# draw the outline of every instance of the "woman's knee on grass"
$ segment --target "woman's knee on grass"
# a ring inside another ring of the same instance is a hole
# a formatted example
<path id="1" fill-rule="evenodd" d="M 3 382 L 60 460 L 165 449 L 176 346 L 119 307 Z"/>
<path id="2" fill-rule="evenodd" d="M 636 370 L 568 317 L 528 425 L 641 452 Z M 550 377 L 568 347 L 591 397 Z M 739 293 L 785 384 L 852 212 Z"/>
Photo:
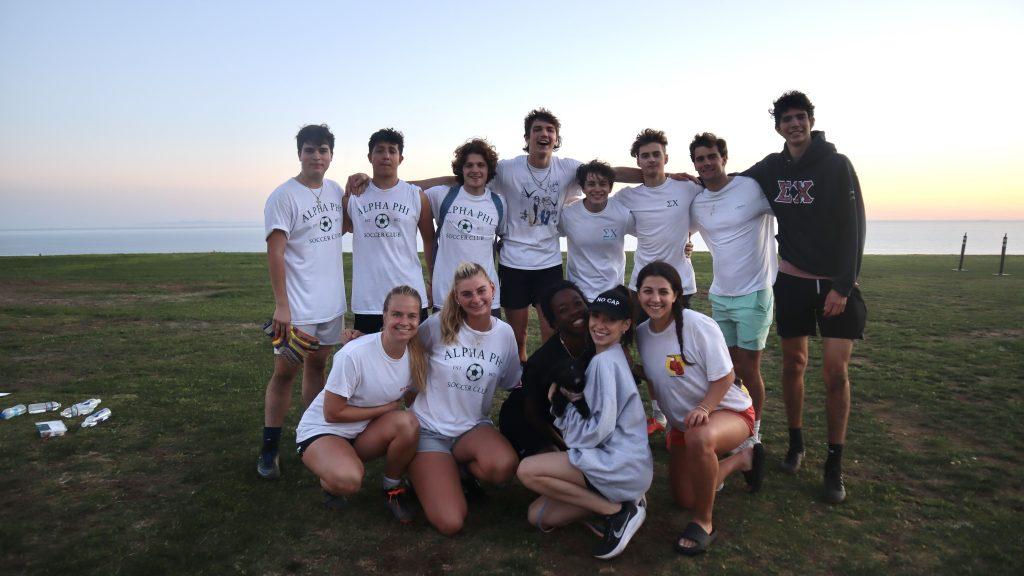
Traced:
<path id="1" fill-rule="evenodd" d="M 431 525 L 444 536 L 453 536 L 462 530 L 465 518 L 465 512 L 461 512 L 457 510 L 449 509 L 436 511 L 427 514 L 427 518 Z"/>
<path id="2" fill-rule="evenodd" d="M 328 492 L 336 496 L 347 496 L 355 493 L 359 491 L 364 474 L 364 467 L 359 463 L 353 463 L 357 465 L 350 465 L 333 469 L 321 476 L 320 480 L 323 488 Z"/>

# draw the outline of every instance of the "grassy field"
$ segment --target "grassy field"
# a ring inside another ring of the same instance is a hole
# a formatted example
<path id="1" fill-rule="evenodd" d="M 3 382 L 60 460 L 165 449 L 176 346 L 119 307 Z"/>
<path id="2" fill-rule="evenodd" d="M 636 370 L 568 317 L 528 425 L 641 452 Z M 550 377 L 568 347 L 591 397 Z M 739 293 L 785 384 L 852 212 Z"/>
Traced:
<path id="1" fill-rule="evenodd" d="M 993 277 L 997 257 L 970 257 L 969 273 L 954 273 L 955 256 L 868 256 L 861 279 L 869 311 L 867 339 L 857 346 L 851 371 L 853 406 L 845 463 L 849 497 L 843 506 L 825 506 L 819 496 L 824 448 L 823 392 L 818 363 L 810 367 L 805 425 L 809 448 L 805 469 L 794 479 L 773 468 L 785 447 L 777 338 L 770 338 L 764 368 L 768 390 L 763 429 L 770 465 L 764 492 L 751 496 L 732 478 L 715 507 L 720 537 L 706 556 L 688 560 L 673 553 L 671 544 L 688 520 L 670 501 L 662 436 L 652 439 L 657 465 L 648 521 L 622 557 L 604 564 L 587 556 L 594 537 L 578 526 L 543 535 L 524 521 L 530 494 L 519 485 L 491 491 L 487 501 L 472 505 L 465 532 L 454 538 L 440 537 L 420 518 L 412 527 L 400 527 L 387 516 L 378 493 L 380 464 L 370 464 L 364 490 L 342 514 L 321 510 L 319 484 L 290 450 L 283 450 L 281 482 L 259 481 L 254 470 L 262 423 L 263 390 L 271 369 L 268 341 L 258 327 L 273 311 L 264 257 L 253 253 L 0 258 L 0 391 L 13 392 L 0 405 L 55 400 L 65 405 L 94 396 L 113 410 L 113 419 L 94 429 L 70 431 L 65 438 L 38 440 L 32 422 L 53 418 L 26 415 L 0 423 L 0 573 L 7 574 L 359 574 L 674 574 L 684 572 L 708 574 L 1020 574 L 1024 560 L 1024 257 L 1009 257 L 1007 277 Z M 708 287 L 711 266 L 706 254 L 695 254 L 699 286 Z M 299 415 L 298 386 L 283 444 L 291 447 Z M 694 299 L 696 309 L 710 311 L 705 293 Z"/>

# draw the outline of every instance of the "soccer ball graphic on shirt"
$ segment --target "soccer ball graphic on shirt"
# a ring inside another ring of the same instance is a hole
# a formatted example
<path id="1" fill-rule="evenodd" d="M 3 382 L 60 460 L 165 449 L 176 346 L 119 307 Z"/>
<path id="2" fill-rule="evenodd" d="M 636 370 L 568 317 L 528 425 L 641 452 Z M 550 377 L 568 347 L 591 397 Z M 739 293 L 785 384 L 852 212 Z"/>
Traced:
<path id="1" fill-rule="evenodd" d="M 470 234 L 473 230 L 473 224 L 467 219 L 463 219 L 458 222 L 457 226 L 458 226 L 459 230 L 465 234 Z"/>
<path id="2" fill-rule="evenodd" d="M 376 226 L 382 229 L 388 227 L 390 223 L 390 219 L 388 215 L 381 213 L 376 216 L 374 220 Z"/>
<path id="3" fill-rule="evenodd" d="M 466 377 L 471 381 L 478 381 L 484 374 L 484 370 L 481 365 L 477 363 L 472 363 L 466 370 Z"/>
<path id="4" fill-rule="evenodd" d="M 320 227 L 321 231 L 326 232 L 330 231 L 333 227 L 333 223 L 332 219 L 324 215 L 320 220 Z"/>

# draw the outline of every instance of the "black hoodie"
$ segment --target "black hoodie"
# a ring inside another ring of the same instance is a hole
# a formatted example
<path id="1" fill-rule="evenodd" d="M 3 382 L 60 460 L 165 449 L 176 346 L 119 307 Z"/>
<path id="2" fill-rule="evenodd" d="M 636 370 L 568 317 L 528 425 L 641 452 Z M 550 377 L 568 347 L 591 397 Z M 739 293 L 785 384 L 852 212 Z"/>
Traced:
<path id="1" fill-rule="evenodd" d="M 865 210 L 858 179 L 853 167 L 844 155 L 837 153 L 834 145 L 826 141 L 824 132 L 813 130 L 809 147 L 798 160 L 793 160 L 785 145 L 782 152 L 770 154 L 743 173 L 759 183 L 778 220 L 779 256 L 804 272 L 833 279 L 833 289 L 847 297 L 858 279 L 865 238 Z"/>

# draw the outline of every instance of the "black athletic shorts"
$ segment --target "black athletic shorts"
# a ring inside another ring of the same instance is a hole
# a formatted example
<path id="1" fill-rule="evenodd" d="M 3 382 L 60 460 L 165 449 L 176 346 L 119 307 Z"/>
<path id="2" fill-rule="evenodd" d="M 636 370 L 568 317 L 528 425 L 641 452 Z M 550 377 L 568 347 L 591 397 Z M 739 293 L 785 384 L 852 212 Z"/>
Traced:
<path id="1" fill-rule="evenodd" d="M 313 442 L 325 436 L 334 436 L 352 444 L 354 443 L 354 439 L 350 439 L 330 433 L 321 433 L 310 437 L 303 441 L 297 444 L 297 455 L 301 458 L 303 454 Z"/>
<path id="2" fill-rule="evenodd" d="M 353 328 L 365 334 L 370 334 L 380 332 L 383 327 L 383 314 L 354 314 L 354 322 Z M 420 318 L 422 324 L 428 317 L 428 308 L 422 308 Z"/>
<path id="3" fill-rule="evenodd" d="M 844 312 L 838 316 L 827 318 L 822 317 L 825 299 L 832 288 L 832 281 L 801 278 L 780 272 L 773 287 L 776 315 L 776 329 L 780 337 L 785 338 L 817 335 L 816 327 L 822 337 L 850 339 L 862 339 L 867 317 L 867 308 L 858 288 L 854 287 L 849 294 Z"/>
<path id="4" fill-rule="evenodd" d="M 563 270 L 561 264 L 549 268 L 534 270 L 526 270 L 507 267 L 499 264 L 498 272 L 501 289 L 501 306 L 507 310 L 520 310 L 539 303 L 540 299 L 548 287 L 563 279 Z"/>

